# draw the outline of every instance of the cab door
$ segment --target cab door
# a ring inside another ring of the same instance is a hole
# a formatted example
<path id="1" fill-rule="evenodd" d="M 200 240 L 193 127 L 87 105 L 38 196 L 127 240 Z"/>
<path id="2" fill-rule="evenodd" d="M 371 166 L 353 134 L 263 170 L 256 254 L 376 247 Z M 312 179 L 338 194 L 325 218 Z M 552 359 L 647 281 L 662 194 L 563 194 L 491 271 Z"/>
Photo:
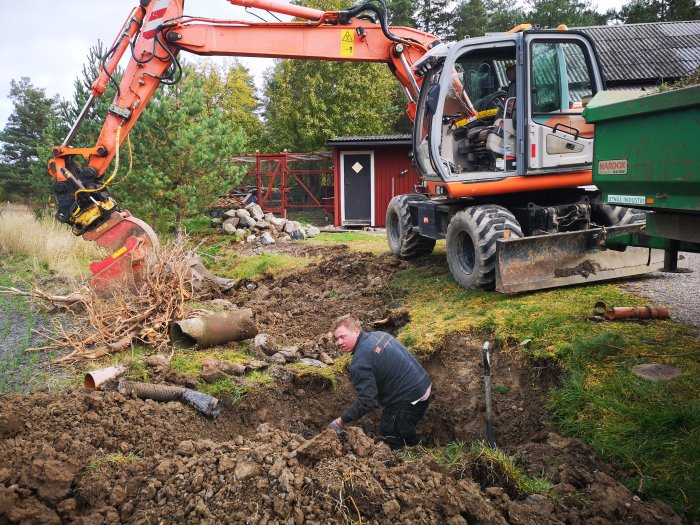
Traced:
<path id="1" fill-rule="evenodd" d="M 592 125 L 587 124 L 581 114 L 586 104 L 599 91 L 603 89 L 603 83 L 592 44 L 584 35 L 549 32 L 528 32 L 525 36 L 525 63 L 528 74 L 526 87 L 528 122 L 526 155 L 528 159 L 528 172 L 540 170 L 552 171 L 561 168 L 588 168 L 592 163 L 594 130 Z"/>

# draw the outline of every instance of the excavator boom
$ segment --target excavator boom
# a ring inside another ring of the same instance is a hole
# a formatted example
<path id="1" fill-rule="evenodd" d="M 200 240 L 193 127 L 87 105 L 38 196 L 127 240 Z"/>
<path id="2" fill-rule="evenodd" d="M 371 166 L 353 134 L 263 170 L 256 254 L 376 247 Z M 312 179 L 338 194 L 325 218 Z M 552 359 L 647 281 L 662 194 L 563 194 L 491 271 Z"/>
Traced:
<path id="1" fill-rule="evenodd" d="M 124 249 L 130 254 L 128 246 L 137 246 L 142 253 L 158 243 L 151 229 L 120 208 L 107 191 L 114 175 L 106 176 L 107 169 L 118 154 L 120 147 L 160 84 L 178 82 L 182 73 L 178 60 L 179 51 L 186 51 L 200 55 L 262 57 L 386 63 L 404 88 L 408 102 L 407 112 L 413 119 L 420 84 L 412 70 L 412 65 L 440 40 L 416 29 L 387 27 L 385 13 L 375 4 L 369 2 L 345 11 L 327 12 L 271 0 L 228 0 L 233 4 L 294 16 L 304 21 L 280 22 L 255 22 L 239 20 L 221 20 L 183 16 L 183 0 L 140 0 L 140 4 L 130 12 L 120 32 L 105 56 L 100 73 L 92 87 L 92 93 L 81 114 L 62 144 L 53 148 L 48 168 L 56 182 L 57 220 L 71 224 L 76 235 L 83 235 L 120 254 L 118 258 L 114 254 L 95 266 L 105 273 L 119 260 L 123 266 Z M 82 120 L 96 99 L 103 95 L 109 82 L 116 83 L 117 91 L 96 144 L 91 147 L 77 148 L 70 146 Z M 128 50 L 131 56 L 119 84 L 113 79 L 122 57 Z M 127 242 L 132 236 L 140 240 Z"/>

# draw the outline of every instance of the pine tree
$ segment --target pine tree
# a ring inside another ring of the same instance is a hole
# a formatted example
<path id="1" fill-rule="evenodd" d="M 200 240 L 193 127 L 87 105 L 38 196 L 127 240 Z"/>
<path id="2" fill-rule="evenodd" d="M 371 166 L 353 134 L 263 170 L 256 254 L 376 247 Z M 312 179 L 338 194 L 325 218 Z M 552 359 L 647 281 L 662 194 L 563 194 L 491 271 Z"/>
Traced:
<path id="1" fill-rule="evenodd" d="M 528 5 L 530 9 L 527 13 L 528 21 L 533 24 L 549 28 L 556 28 L 558 25 L 563 24 L 573 27 L 578 26 L 599 25 L 604 24 L 606 20 L 605 15 L 598 14 L 593 7 L 590 0 L 529 0 Z"/>
<path id="2" fill-rule="evenodd" d="M 160 86 L 130 133 L 134 156 L 133 173 L 122 185 L 117 184 L 112 187 L 112 194 L 135 215 L 143 219 L 160 231 L 172 231 L 180 228 L 184 220 L 204 213 L 220 193 L 232 187 L 242 175 L 241 168 L 232 163 L 231 156 L 243 153 L 244 135 L 240 130 L 235 130 L 227 121 L 223 111 L 216 108 L 207 108 L 203 77 L 197 74 L 192 67 L 184 65 L 184 80 L 173 86 Z M 122 144 L 122 158 L 128 158 L 127 150 Z"/>
<path id="3" fill-rule="evenodd" d="M 695 0 L 631 0 L 622 7 L 617 14 L 617 18 L 624 23 L 663 22 L 669 21 L 696 20 L 700 19 L 700 4 Z"/>
<path id="4" fill-rule="evenodd" d="M 48 158 L 44 158 L 39 150 L 46 131 L 54 128 L 57 115 L 58 97 L 49 98 L 46 94 L 45 89 L 34 86 L 28 77 L 23 77 L 18 81 L 12 80 L 9 98 L 13 100 L 14 108 L 0 137 L 2 143 L 0 151 L 0 186 L 5 194 L 24 201 L 39 202 L 47 197 L 51 188 L 46 166 Z"/>

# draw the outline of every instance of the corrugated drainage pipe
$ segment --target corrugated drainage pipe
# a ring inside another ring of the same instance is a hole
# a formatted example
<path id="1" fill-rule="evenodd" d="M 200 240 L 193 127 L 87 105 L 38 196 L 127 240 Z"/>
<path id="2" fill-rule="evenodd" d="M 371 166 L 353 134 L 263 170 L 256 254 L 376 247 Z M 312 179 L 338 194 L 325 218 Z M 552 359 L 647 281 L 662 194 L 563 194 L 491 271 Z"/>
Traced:
<path id="1" fill-rule="evenodd" d="M 177 321 L 170 328 L 170 338 L 175 348 L 190 348 L 196 346 L 200 348 L 206 348 L 232 341 L 238 341 L 251 338 L 257 335 L 257 328 L 254 321 L 252 309 L 246 308 L 238 310 L 233 310 L 217 314 L 198 317 Z"/>
<path id="2" fill-rule="evenodd" d="M 181 387 L 166 385 L 144 383 L 125 381 L 121 381 L 119 385 L 119 392 L 125 395 L 132 393 L 141 399 L 149 399 L 157 401 L 183 401 L 190 405 L 204 415 L 211 418 L 215 418 L 219 416 L 221 412 L 218 399 L 203 393 Z"/>

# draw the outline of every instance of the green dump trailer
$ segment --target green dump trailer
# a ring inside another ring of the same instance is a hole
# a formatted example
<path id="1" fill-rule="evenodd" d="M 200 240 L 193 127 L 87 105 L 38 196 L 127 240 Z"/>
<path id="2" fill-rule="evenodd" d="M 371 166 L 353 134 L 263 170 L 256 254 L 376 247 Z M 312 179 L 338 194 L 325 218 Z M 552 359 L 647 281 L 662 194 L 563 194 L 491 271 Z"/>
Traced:
<path id="1" fill-rule="evenodd" d="M 675 270 L 678 251 L 700 252 L 700 85 L 651 95 L 639 92 L 611 91 L 601 92 L 588 104 L 583 113 L 587 122 L 595 124 L 595 138 L 593 168 L 593 182 L 600 190 L 605 203 L 648 210 L 646 230 L 641 233 L 630 233 L 610 238 L 606 243 L 610 246 L 642 246 L 666 250 L 665 270 Z"/>

